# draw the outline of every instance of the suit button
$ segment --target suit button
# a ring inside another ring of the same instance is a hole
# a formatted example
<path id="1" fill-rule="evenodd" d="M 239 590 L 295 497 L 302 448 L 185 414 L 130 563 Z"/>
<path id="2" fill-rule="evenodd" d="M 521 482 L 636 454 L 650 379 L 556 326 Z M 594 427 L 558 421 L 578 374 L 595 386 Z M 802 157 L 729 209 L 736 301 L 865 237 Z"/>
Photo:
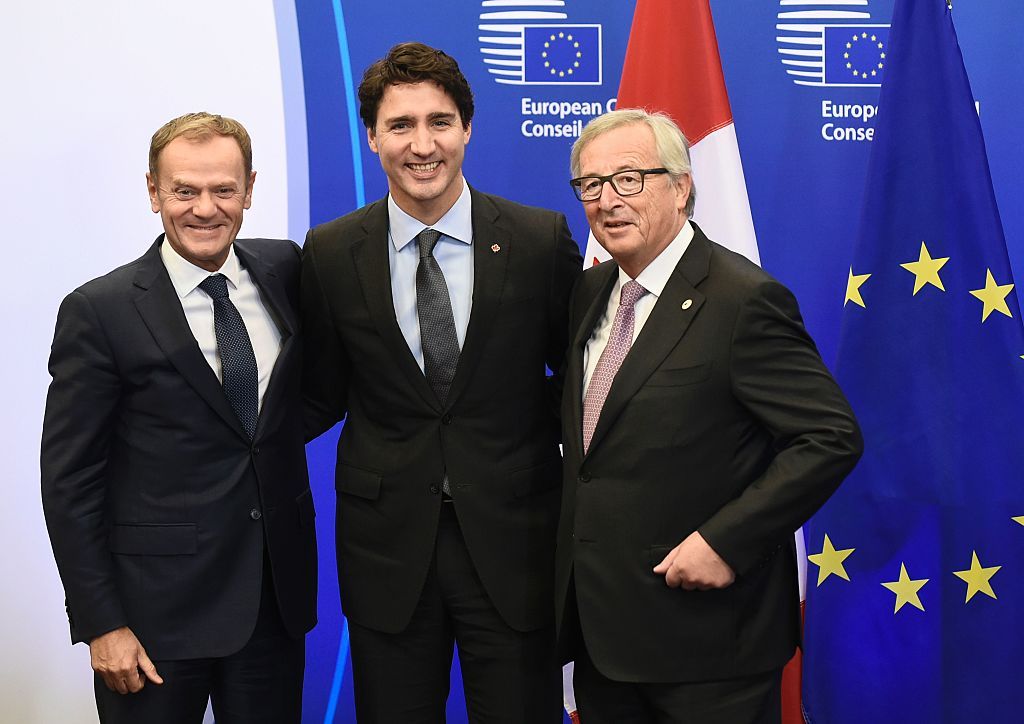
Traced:
<path id="1" fill-rule="evenodd" d="M 453 419 L 451 414 L 446 414 L 442 417 L 441 421 L 443 425 L 450 425 Z"/>
<path id="2" fill-rule="evenodd" d="M 261 511 L 255 508 L 250 511 L 249 516 L 252 520 L 256 521 L 261 519 L 262 515 Z"/>
<path id="3" fill-rule="evenodd" d="M 433 494 L 438 494 L 440 491 L 440 487 L 437 485 L 431 485 L 429 489 L 430 493 Z"/>
<path id="4" fill-rule="evenodd" d="M 260 455 L 261 451 L 259 447 L 257 446 L 252 449 L 253 455 L 257 455 L 256 456 Z"/>
<path id="5" fill-rule="evenodd" d="M 591 477 L 589 473 L 581 473 L 578 478 L 579 482 L 583 483 L 587 483 L 591 481 Z"/>

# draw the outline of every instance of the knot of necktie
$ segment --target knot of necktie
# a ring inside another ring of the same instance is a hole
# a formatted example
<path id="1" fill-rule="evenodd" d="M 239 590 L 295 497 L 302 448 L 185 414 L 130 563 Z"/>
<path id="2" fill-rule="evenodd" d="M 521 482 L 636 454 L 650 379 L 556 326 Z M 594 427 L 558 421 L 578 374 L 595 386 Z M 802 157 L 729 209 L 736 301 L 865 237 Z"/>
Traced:
<path id="1" fill-rule="evenodd" d="M 440 238 L 441 234 L 438 230 L 428 228 L 420 232 L 417 237 L 420 258 L 431 256 L 434 248 Z"/>
<path id="2" fill-rule="evenodd" d="M 198 287 L 213 299 L 222 299 L 228 297 L 228 292 L 226 278 L 223 274 L 218 273 L 209 276 L 200 283 Z"/>
<path id="3" fill-rule="evenodd" d="M 646 289 L 634 280 L 630 280 L 622 286 L 620 298 L 620 305 L 632 306 L 647 293 Z"/>

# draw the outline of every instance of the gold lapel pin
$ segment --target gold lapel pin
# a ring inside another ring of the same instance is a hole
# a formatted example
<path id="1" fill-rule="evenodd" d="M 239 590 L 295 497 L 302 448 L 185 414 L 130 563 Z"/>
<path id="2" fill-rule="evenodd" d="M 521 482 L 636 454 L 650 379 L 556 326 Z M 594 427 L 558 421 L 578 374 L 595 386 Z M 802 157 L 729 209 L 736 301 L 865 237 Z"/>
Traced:
<path id="1" fill-rule="evenodd" d="M 500 245 L 496 243 L 490 247 L 492 253 L 498 253 L 501 249 Z"/>
<path id="2" fill-rule="evenodd" d="M 692 299 L 687 299 L 682 303 L 681 308 L 682 310 L 686 310 L 692 306 Z"/>

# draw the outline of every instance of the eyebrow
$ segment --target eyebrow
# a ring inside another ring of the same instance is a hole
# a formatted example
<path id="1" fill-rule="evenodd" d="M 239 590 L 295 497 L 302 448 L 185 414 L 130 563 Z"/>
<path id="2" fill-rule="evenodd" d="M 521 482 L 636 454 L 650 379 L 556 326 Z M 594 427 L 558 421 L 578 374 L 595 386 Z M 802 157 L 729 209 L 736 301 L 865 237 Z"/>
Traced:
<path id="1" fill-rule="evenodd" d="M 615 174 L 623 171 L 632 170 L 637 170 L 645 167 L 641 165 L 631 164 L 625 164 L 617 167 L 607 174 L 589 173 L 584 173 L 581 168 L 580 178 L 596 177 Z"/>
<path id="2" fill-rule="evenodd" d="M 202 186 L 202 184 L 198 184 L 181 178 L 172 178 L 169 183 L 170 187 L 183 187 L 198 188 Z M 214 188 L 221 188 L 229 186 L 234 187 L 238 186 L 237 180 L 231 179 L 227 179 L 209 184 L 209 187 Z"/>
<path id="3" fill-rule="evenodd" d="M 396 123 L 405 122 L 414 123 L 417 119 L 413 116 L 407 114 L 384 119 L 384 125 L 392 125 Z M 428 115 L 426 120 L 431 121 L 442 119 L 447 120 L 454 120 L 456 116 L 455 112 L 436 112 Z"/>

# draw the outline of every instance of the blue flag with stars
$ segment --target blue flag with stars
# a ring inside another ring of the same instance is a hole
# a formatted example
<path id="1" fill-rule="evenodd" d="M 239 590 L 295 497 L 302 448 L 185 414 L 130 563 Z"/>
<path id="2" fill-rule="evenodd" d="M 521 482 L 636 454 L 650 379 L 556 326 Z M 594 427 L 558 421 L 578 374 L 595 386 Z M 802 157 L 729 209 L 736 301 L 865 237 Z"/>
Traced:
<path id="1" fill-rule="evenodd" d="M 847 279 L 836 374 L 865 432 L 865 454 L 857 469 L 805 529 L 809 563 L 805 637 L 803 701 L 809 721 L 832 724 L 874 722 L 1022 722 L 1021 667 L 1024 662 L 1024 450 L 1019 420 L 1024 406 L 1024 334 L 978 117 L 946 0 L 897 0 L 887 46 L 890 60 L 882 85 L 859 237 Z"/>

